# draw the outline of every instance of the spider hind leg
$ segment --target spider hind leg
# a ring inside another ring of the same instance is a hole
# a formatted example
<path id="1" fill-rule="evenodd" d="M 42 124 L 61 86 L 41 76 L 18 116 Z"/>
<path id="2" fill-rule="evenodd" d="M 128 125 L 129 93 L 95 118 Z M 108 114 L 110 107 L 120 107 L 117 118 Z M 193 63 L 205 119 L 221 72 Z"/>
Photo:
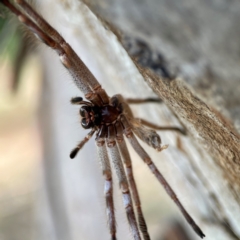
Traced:
<path id="1" fill-rule="evenodd" d="M 171 187 L 152 161 L 148 154 L 145 151 L 141 146 L 138 141 L 134 135 L 131 131 L 129 131 L 127 137 L 130 143 L 135 151 L 140 157 L 148 166 L 151 171 L 155 176 L 164 188 L 168 194 L 178 207 L 181 212 L 186 220 L 192 228 L 197 234 L 199 236 L 202 238 L 206 236 L 204 234 L 202 231 L 192 218 L 185 209 L 179 200 L 177 196 Z"/>

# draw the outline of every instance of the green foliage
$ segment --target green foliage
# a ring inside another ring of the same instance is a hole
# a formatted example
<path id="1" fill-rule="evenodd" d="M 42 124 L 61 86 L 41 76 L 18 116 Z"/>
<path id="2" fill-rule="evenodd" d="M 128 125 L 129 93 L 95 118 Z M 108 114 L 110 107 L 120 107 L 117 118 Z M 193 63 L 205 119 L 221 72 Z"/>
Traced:
<path id="1" fill-rule="evenodd" d="M 15 22 L 13 18 L 12 20 L 8 13 L 4 13 L 1 8 L 0 11 L 0 57 L 2 58 L 6 57 L 6 55 L 11 59 L 9 60 L 14 61 L 21 46 L 22 40 L 22 32 L 21 30 L 17 28 L 16 22 Z"/>

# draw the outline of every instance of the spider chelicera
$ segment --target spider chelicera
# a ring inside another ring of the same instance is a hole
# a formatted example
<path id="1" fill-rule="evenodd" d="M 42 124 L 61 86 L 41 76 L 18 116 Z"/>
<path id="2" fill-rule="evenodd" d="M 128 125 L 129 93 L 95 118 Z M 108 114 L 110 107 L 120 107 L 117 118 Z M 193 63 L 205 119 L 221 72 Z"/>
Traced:
<path id="1" fill-rule="evenodd" d="M 30 5 L 23 0 L 15 0 L 16 6 L 7 0 L 0 0 L 8 9 L 18 16 L 19 20 L 23 23 L 45 43 L 57 52 L 61 61 L 72 76 L 75 83 L 88 101 L 84 101 L 82 97 L 76 97 L 71 100 L 72 104 L 76 104 L 80 105 L 81 125 L 86 129 L 92 129 L 87 135 L 71 152 L 70 157 L 74 158 L 87 141 L 96 133 L 96 143 L 98 155 L 105 180 L 105 195 L 108 221 L 111 240 L 116 239 L 116 226 L 113 197 L 112 166 L 115 170 L 122 193 L 124 206 L 126 211 L 127 217 L 133 236 L 135 240 L 140 240 L 141 236 L 146 240 L 150 238 L 145 220 L 142 212 L 140 199 L 133 175 L 131 160 L 125 141 L 127 139 L 132 147 L 147 165 L 152 172 L 163 186 L 168 194 L 176 204 L 189 224 L 198 235 L 202 238 L 205 236 L 201 230 L 184 208 L 174 192 L 163 176 L 156 167 L 149 156 L 139 143 L 136 136 L 158 151 L 164 150 L 167 146 L 161 146 L 161 140 L 159 135 L 153 130 L 145 127 L 144 125 L 152 128 L 159 129 L 180 130 L 173 127 L 159 127 L 144 120 L 134 118 L 128 103 L 120 94 L 109 97 L 93 75 L 67 42 L 63 39 L 61 35 L 46 22 L 39 14 L 34 11 Z M 135 102 L 141 102 L 141 100 L 135 100 Z"/>

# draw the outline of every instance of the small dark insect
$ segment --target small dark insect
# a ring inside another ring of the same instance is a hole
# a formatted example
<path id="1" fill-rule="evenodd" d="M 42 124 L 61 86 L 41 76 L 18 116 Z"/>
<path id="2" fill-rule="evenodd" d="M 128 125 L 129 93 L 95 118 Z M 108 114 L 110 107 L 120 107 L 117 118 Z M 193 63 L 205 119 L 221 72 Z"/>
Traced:
<path id="1" fill-rule="evenodd" d="M 174 192 L 145 151 L 139 143 L 135 135 L 149 145 L 158 151 L 164 150 L 167 146 L 161 146 L 161 141 L 160 137 L 154 130 L 144 127 L 144 125 L 153 128 L 161 130 L 182 130 L 172 127 L 160 127 L 152 124 L 144 120 L 134 118 L 127 102 L 121 95 L 116 95 L 110 98 L 89 70 L 67 42 L 62 38 L 58 32 L 54 29 L 41 17 L 34 11 L 30 5 L 23 0 L 15 0 L 17 5 L 15 7 L 9 0 L 0 0 L 0 2 L 10 9 L 19 19 L 23 23 L 43 41 L 47 45 L 54 49 L 58 54 L 62 63 L 68 70 L 72 76 L 75 83 L 88 101 L 84 101 L 81 97 L 76 97 L 71 100 L 72 104 L 81 105 L 80 114 L 82 118 L 81 125 L 86 129 L 92 129 L 87 135 L 71 152 L 70 157 L 74 158 L 87 141 L 96 133 L 96 142 L 99 160 L 100 160 L 105 181 L 105 195 L 109 228 L 112 240 L 116 238 L 116 226 L 113 197 L 111 165 L 115 169 L 119 182 L 122 193 L 125 208 L 128 220 L 133 236 L 135 240 L 140 240 L 141 236 L 146 240 L 150 238 L 145 220 L 142 211 L 138 192 L 133 175 L 130 156 L 125 141 L 127 139 L 135 151 L 142 159 L 163 186 L 168 194 L 176 204 L 189 224 L 198 235 L 202 238 L 205 236 L 201 230 L 184 208 Z M 131 103 L 139 103 L 144 101 L 137 99 L 128 101 Z M 137 213 L 135 215 L 133 204 L 135 204 Z"/>

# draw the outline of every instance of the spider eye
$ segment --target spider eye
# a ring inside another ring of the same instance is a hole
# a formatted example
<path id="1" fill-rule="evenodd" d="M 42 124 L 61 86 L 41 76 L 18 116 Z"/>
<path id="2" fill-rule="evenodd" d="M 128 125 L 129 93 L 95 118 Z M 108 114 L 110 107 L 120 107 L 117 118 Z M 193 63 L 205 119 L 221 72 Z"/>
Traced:
<path id="1" fill-rule="evenodd" d="M 86 129 L 92 128 L 93 127 L 93 123 L 91 121 L 87 121 L 87 119 L 86 118 L 82 118 L 81 123 L 82 127 Z"/>
<path id="2" fill-rule="evenodd" d="M 87 113 L 91 111 L 91 107 L 87 106 L 82 106 L 80 109 L 80 114 L 82 117 L 86 117 Z"/>

